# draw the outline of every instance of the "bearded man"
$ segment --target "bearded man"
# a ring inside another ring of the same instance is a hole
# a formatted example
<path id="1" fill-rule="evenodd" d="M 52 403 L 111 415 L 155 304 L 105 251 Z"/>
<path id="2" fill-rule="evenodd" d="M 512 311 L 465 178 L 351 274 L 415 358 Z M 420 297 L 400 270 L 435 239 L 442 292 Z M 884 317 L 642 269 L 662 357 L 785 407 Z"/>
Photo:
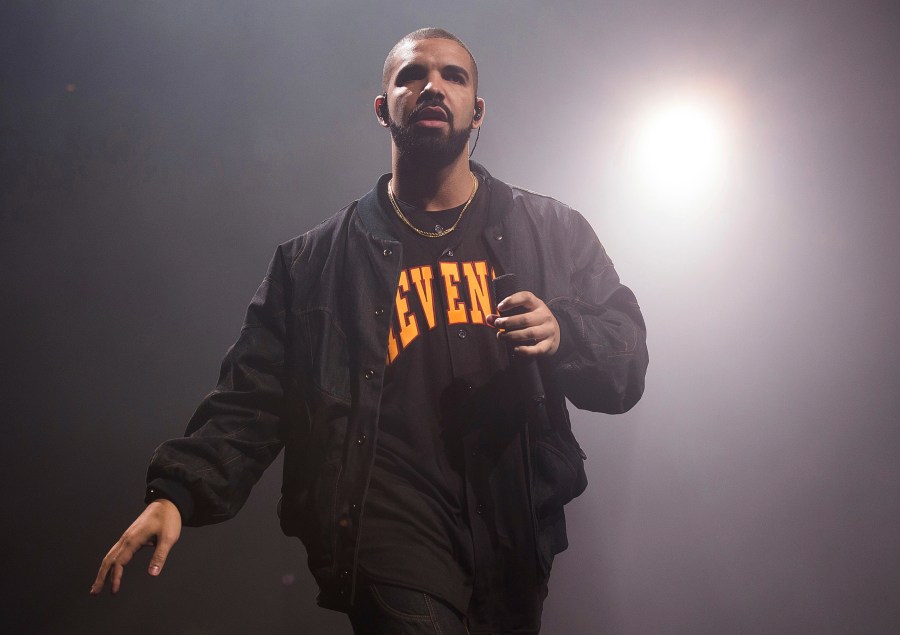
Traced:
<path id="1" fill-rule="evenodd" d="M 183 526 L 225 521 L 239 510 L 260 475 L 284 447 L 284 477 L 279 512 L 283 532 L 303 540 L 322 606 L 347 612 L 355 633 L 537 633 L 553 557 L 567 546 L 563 506 L 585 488 L 582 451 L 571 432 L 565 401 L 596 412 L 619 413 L 630 409 L 642 395 L 647 359 L 644 324 L 634 295 L 622 284 L 586 219 L 559 201 L 500 182 L 468 158 L 469 135 L 484 123 L 485 101 L 477 96 L 478 72 L 473 55 L 458 38 L 444 30 L 427 27 L 405 36 L 392 48 L 384 64 L 383 91 L 373 102 L 379 123 L 390 130 L 392 170 L 371 191 L 311 231 L 280 246 L 248 310 L 240 336 L 224 360 L 219 383 L 190 420 L 185 437 L 166 442 L 154 453 L 148 474 L 147 507 L 105 557 L 91 591 L 96 595 L 110 576 L 112 591 L 118 592 L 124 568 L 141 545 L 155 543 L 148 573 L 158 576 Z M 523 288 L 492 297 L 491 280 L 514 272 Z M 522 383 L 540 383 L 538 399 Z"/>

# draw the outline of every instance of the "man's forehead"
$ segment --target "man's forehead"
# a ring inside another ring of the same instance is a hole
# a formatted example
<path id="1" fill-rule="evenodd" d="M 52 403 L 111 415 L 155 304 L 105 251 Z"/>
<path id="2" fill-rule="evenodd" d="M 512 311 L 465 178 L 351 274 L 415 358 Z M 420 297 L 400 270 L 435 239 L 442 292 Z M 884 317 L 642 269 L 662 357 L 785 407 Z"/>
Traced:
<path id="1" fill-rule="evenodd" d="M 459 66 L 467 70 L 470 74 L 474 73 L 473 65 L 469 54 L 464 47 L 452 40 L 441 38 L 431 38 L 405 42 L 395 50 L 392 57 L 391 74 L 395 73 L 399 68 L 411 64 L 420 64 L 441 66 L 450 65 Z"/>

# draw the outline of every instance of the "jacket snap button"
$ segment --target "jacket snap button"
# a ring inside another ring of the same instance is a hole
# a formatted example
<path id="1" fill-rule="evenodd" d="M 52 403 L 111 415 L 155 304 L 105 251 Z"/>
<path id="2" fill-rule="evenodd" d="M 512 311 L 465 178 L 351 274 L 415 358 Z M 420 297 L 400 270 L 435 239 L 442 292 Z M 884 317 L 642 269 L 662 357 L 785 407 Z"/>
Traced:
<path id="1" fill-rule="evenodd" d="M 483 504 L 478 504 L 476 507 L 476 514 L 480 516 L 484 515 L 485 509 L 485 508 Z"/>
<path id="2" fill-rule="evenodd" d="M 501 241 L 503 240 L 503 236 L 501 235 L 496 235 L 494 240 Z"/>
<path id="3" fill-rule="evenodd" d="M 366 442 L 367 438 L 366 435 L 363 434 L 357 439 L 357 443 L 358 445 L 362 445 Z"/>
<path id="4" fill-rule="evenodd" d="M 448 257 L 453 257 L 454 255 L 454 254 L 453 250 L 447 250 L 449 251 L 447 253 Z"/>
<path id="5" fill-rule="evenodd" d="M 383 254 L 386 257 L 388 257 L 392 255 L 392 250 L 390 249 L 384 249 Z"/>
<path id="6" fill-rule="evenodd" d="M 374 377 L 375 373 L 372 369 L 368 369 L 364 372 L 364 376 L 366 380 L 370 380 Z"/>
<path id="7" fill-rule="evenodd" d="M 464 339 L 466 338 L 468 334 L 466 330 L 464 329 L 459 329 L 457 334 L 460 339 Z"/>
<path id="8" fill-rule="evenodd" d="M 384 309 L 382 308 L 377 308 L 374 313 L 375 313 L 376 316 L 380 316 L 384 314 Z"/>

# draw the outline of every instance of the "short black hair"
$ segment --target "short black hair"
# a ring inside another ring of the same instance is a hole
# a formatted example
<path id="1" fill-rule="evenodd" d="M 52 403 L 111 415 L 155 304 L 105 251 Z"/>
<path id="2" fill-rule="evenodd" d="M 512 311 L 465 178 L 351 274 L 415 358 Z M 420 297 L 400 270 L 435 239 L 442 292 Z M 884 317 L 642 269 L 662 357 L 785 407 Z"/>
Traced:
<path id="1" fill-rule="evenodd" d="M 444 29 L 433 27 L 426 27 L 415 30 L 402 38 L 392 47 L 385 60 L 383 70 L 383 87 L 386 91 L 392 64 L 393 58 L 398 49 L 407 44 L 428 39 L 445 39 L 453 41 L 459 44 L 468 54 L 472 63 L 474 74 L 473 80 L 476 94 L 478 86 L 478 69 L 475 59 L 467 45 L 455 35 Z"/>

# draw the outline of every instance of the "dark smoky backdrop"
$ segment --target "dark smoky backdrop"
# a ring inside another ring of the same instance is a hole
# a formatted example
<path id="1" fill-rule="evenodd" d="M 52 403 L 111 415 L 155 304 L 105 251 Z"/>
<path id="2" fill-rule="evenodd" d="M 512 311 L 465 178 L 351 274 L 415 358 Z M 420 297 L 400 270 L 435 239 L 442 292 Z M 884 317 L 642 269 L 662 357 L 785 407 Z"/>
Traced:
<path id="1" fill-rule="evenodd" d="M 389 164 L 389 138 L 372 114 L 385 54 L 398 38 L 421 25 L 443 26 L 467 41 L 479 62 L 487 115 L 475 157 L 500 178 L 560 198 L 586 214 L 645 311 L 651 356 L 645 397 L 630 413 L 615 417 L 573 411 L 573 426 L 588 456 L 589 489 L 568 507 L 570 549 L 557 558 L 544 615 L 544 633 L 896 632 L 900 625 L 900 435 L 898 427 L 900 164 L 900 21 L 890 3 L 694 0 L 540 2 L 536 0 L 339 2 L 331 0 L 5 1 L 0 9 L 0 287 L 2 298 L 3 528 L 5 550 L 2 620 L 10 633 L 350 633 L 345 616 L 318 608 L 302 545 L 280 534 L 275 512 L 280 484 L 280 460 L 270 468 L 237 518 L 219 526 L 186 529 L 160 578 L 146 576 L 146 549 L 128 569 L 119 596 L 88 597 L 100 558 L 141 510 L 146 463 L 158 442 L 180 434 L 197 403 L 214 386 L 221 357 L 237 335 L 246 308 L 277 244 L 305 231 L 370 189 Z M 699 89 L 724 103 L 730 142 L 722 160 L 727 183 L 701 213 L 644 200 L 653 183 L 638 186 L 627 171 L 631 120 L 658 96 Z"/>

